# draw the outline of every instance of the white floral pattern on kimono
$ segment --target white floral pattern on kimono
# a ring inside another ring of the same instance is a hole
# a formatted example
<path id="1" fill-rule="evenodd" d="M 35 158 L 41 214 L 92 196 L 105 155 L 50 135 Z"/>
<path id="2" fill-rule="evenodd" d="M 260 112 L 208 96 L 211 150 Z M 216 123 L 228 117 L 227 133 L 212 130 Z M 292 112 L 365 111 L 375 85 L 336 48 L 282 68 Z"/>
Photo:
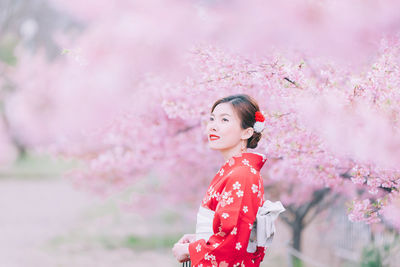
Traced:
<path id="1" fill-rule="evenodd" d="M 202 267 L 215 266 L 258 266 L 263 258 L 265 253 L 264 246 L 253 253 L 246 252 L 248 244 L 252 226 L 255 220 L 258 209 L 264 202 L 264 194 L 263 181 L 259 171 L 267 160 L 264 154 L 248 152 L 234 156 L 225 163 L 217 173 L 213 179 L 201 203 L 202 206 L 215 212 L 213 220 L 213 233 L 208 240 L 201 239 L 189 244 L 189 250 L 190 258 L 193 267 L 202 266 Z"/>

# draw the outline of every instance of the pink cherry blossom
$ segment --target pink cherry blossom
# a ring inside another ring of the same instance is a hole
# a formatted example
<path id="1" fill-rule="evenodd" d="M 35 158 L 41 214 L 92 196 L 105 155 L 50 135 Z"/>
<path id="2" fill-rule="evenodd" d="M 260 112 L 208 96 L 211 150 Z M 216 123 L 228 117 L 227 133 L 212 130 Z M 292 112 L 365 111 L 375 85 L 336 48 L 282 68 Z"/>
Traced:
<path id="1" fill-rule="evenodd" d="M 329 1 L 219 1 L 207 4 L 194 1 L 108 1 L 53 1 L 56 5 L 67 10 L 86 25 L 80 36 L 63 35 L 54 37 L 65 52 L 50 63 L 41 52 L 33 56 L 19 48 L 17 53 L 20 62 L 10 75 L 17 89 L 5 100 L 4 109 L 10 120 L 10 126 L 25 146 L 79 161 L 79 167 L 66 174 L 77 186 L 105 196 L 132 186 L 138 190 L 123 207 L 148 213 L 153 203 L 197 205 L 203 194 L 202 190 L 223 164 L 219 154 L 207 147 L 206 125 L 211 106 L 217 99 L 231 94 L 245 93 L 255 97 L 267 124 L 257 150 L 276 162 L 264 170 L 269 181 L 280 182 L 282 201 L 287 204 L 308 202 L 313 191 L 326 187 L 354 199 L 349 217 L 353 221 L 378 222 L 380 210 L 391 204 L 400 186 L 400 145 L 399 130 L 400 98 L 400 52 L 398 34 L 400 1 Z M 356 197 L 354 188 L 361 188 L 364 192 Z M 0 142 L 9 143 L 6 139 L 0 130 Z"/>

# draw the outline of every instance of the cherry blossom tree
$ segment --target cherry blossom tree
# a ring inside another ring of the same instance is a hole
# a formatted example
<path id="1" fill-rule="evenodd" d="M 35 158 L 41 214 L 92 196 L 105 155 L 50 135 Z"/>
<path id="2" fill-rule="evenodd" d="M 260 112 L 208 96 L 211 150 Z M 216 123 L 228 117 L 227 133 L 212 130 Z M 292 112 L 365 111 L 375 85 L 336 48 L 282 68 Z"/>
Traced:
<path id="1" fill-rule="evenodd" d="M 18 60 L 15 54 L 15 49 L 23 47 L 25 53 L 41 51 L 40 56 L 44 56 L 48 59 L 53 58 L 57 52 L 56 44 L 53 40 L 53 36 L 56 34 L 57 30 L 78 29 L 78 24 L 64 14 L 58 13 L 52 8 L 49 2 L 38 0 L 30 1 L 0 1 L 0 8 L 2 11 L 0 15 L 0 115 L 1 157 L 1 162 L 11 164 L 16 159 L 22 159 L 27 153 L 31 139 L 29 138 L 35 138 L 33 132 L 38 130 L 34 129 L 30 131 L 31 135 L 25 136 L 20 132 L 28 129 L 21 129 L 17 127 L 18 121 L 14 119 L 15 114 L 7 110 L 10 102 L 21 87 L 17 87 L 13 80 L 13 68 L 17 63 Z M 24 102 L 18 103 L 25 107 Z M 29 124 L 29 120 L 24 122 Z M 49 21 L 53 21 L 50 25 Z"/>
<path id="2" fill-rule="evenodd" d="M 68 174 L 75 183 L 96 192 L 106 195 L 155 176 L 157 182 L 145 184 L 147 191 L 142 197 L 135 193 L 128 207 L 145 212 L 151 204 L 167 200 L 177 203 L 198 203 L 203 194 L 198 188 L 205 187 L 223 162 L 207 148 L 205 129 L 211 106 L 216 99 L 230 94 L 247 93 L 258 100 L 267 122 L 267 127 L 257 150 L 278 161 L 266 169 L 271 179 L 286 180 L 283 169 L 292 173 L 290 182 L 304 183 L 314 190 L 305 194 L 308 198 L 325 187 L 344 194 L 347 183 L 364 188 L 354 200 L 349 218 L 354 221 L 378 222 L 386 207 L 396 208 L 398 198 L 400 155 L 398 132 L 399 82 L 398 14 L 399 1 L 302 1 L 230 1 L 200 1 L 186 2 L 172 1 L 131 1 L 87 1 L 85 5 L 77 1 L 53 1 L 74 14 L 87 26 L 80 36 L 73 35 L 56 36 L 65 53 L 53 62 L 48 62 L 39 54 L 32 57 L 21 52 L 19 66 L 12 77 L 20 88 L 6 105 L 11 125 L 29 147 L 45 148 L 56 154 L 81 160 L 84 165 Z"/>
<path id="3" fill-rule="evenodd" d="M 4 105 L 8 90 L 9 86 L 9 82 L 8 75 L 9 67 L 7 63 L 0 61 L 0 145 L 1 149 L 0 160 L 0 166 L 5 166 L 11 164 L 17 158 L 20 153 L 24 151 L 24 148 L 18 144 L 18 141 L 14 139 L 9 127 L 8 123 L 8 119 L 4 111 Z"/>

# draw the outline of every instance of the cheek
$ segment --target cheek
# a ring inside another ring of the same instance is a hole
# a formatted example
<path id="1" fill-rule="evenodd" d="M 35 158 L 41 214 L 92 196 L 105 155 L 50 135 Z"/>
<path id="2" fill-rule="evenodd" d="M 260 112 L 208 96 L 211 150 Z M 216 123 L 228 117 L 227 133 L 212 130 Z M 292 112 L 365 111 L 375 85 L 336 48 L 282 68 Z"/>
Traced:
<path id="1" fill-rule="evenodd" d="M 237 142 L 240 138 L 239 130 L 234 127 L 230 126 L 225 128 L 221 131 L 221 136 L 223 136 L 226 141 L 229 142 Z"/>

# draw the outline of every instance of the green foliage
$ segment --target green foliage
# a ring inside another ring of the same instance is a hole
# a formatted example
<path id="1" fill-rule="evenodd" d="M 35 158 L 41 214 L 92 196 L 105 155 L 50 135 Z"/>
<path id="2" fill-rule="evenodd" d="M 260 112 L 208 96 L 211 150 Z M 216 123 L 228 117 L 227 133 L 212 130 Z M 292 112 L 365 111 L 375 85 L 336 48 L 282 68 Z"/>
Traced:
<path id="1" fill-rule="evenodd" d="M 364 267 L 378 267 L 393 266 L 392 263 L 397 259 L 396 255 L 397 255 L 400 248 L 399 236 L 397 232 L 393 232 L 394 234 L 390 238 L 386 238 L 385 242 L 378 245 L 374 242 L 368 245 L 363 248 L 361 256 L 361 260 L 359 266 Z"/>
<path id="2" fill-rule="evenodd" d="M 58 177 L 67 171 L 74 167 L 78 166 L 79 162 L 75 161 L 68 161 L 46 155 L 41 155 L 33 154 L 28 152 L 22 156 L 11 166 L 7 168 L 0 168 L 0 178 L 36 179 L 40 179 L 49 178 L 53 179 Z"/>
<path id="3" fill-rule="evenodd" d="M 363 267 L 382 267 L 382 257 L 381 252 L 379 248 L 373 245 L 372 246 L 368 246 L 363 249 L 362 253 L 360 266 Z"/>
<path id="4" fill-rule="evenodd" d="M 66 245 L 77 244 L 84 244 L 85 247 L 100 247 L 111 250 L 115 249 L 124 248 L 128 248 L 136 250 L 147 250 L 168 248 L 172 248 L 174 244 L 178 241 L 182 234 L 176 234 L 157 236 L 148 236 L 144 237 L 136 235 L 128 235 L 124 237 L 118 237 L 111 235 L 104 234 L 93 236 L 88 236 L 80 234 L 76 234 L 72 236 L 60 236 L 56 237 L 49 241 L 48 245 L 54 248 L 61 247 Z"/>
<path id="5" fill-rule="evenodd" d="M 15 38 L 7 37 L 6 38 L 0 39 L 0 60 L 9 65 L 16 65 L 17 61 L 17 59 L 15 55 L 14 54 L 14 50 L 17 44 L 17 42 Z"/>
<path id="6" fill-rule="evenodd" d="M 293 267 L 302 267 L 303 265 L 302 261 L 298 258 L 293 256 Z"/>
<path id="7" fill-rule="evenodd" d="M 172 248 L 172 247 L 179 239 L 182 235 L 177 235 L 173 235 L 157 236 L 141 237 L 133 235 L 130 235 L 123 239 L 122 243 L 121 241 L 121 246 L 136 249 L 143 249 L 164 248 Z"/>

